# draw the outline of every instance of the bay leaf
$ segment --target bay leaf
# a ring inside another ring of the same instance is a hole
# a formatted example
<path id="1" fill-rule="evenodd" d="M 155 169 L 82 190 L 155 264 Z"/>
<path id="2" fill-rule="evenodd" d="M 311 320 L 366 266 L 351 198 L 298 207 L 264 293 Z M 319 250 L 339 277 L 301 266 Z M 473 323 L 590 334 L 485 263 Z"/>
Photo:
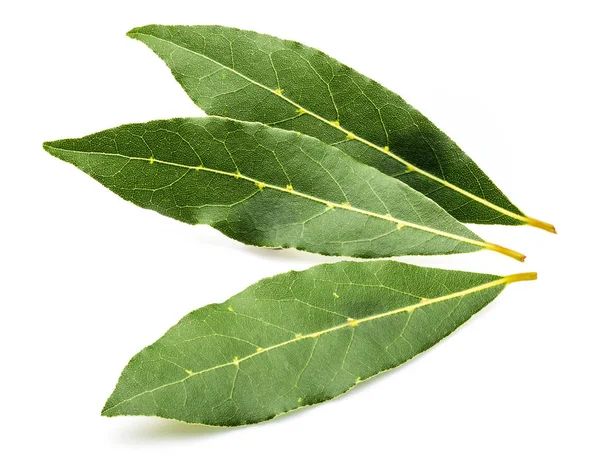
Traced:
<path id="1" fill-rule="evenodd" d="M 402 364 L 446 337 L 495 298 L 509 283 L 536 279 L 536 273 L 524 273 L 502 277 L 484 274 L 427 268 L 389 261 L 343 262 L 319 265 L 301 272 L 290 272 L 261 280 L 223 303 L 208 305 L 190 313 L 153 344 L 144 349 L 130 360 L 102 411 L 105 416 L 132 415 L 156 416 L 188 422 L 219 426 L 236 426 L 264 421 L 298 408 L 323 402 L 340 395 L 366 379 Z"/>
<path id="2" fill-rule="evenodd" d="M 256 123 L 249 123 L 218 117 L 182 118 L 125 125 L 77 139 L 68 139 L 45 143 L 44 147 L 51 154 L 78 167 L 118 195 L 138 205 L 190 224 L 208 224 L 230 237 L 247 244 L 268 247 L 290 247 L 317 253 L 369 258 L 405 255 L 462 253 L 490 249 L 520 260 L 525 259 L 522 254 L 482 240 L 432 201 L 403 183 L 352 159 L 338 149 L 309 136 Z"/>
<path id="3" fill-rule="evenodd" d="M 417 110 L 393 92 L 320 51 L 295 42 L 253 32 L 220 26 L 173 26 L 149 25 L 131 30 L 128 35 L 143 42 L 165 61 L 175 77 L 195 103 L 209 114 L 225 116 L 247 121 L 257 121 L 311 135 L 340 148 L 350 156 L 406 183 L 432 199 L 460 221 L 470 223 L 515 225 L 526 224 L 555 232 L 551 224 L 527 216 L 518 209 L 460 147 Z"/>

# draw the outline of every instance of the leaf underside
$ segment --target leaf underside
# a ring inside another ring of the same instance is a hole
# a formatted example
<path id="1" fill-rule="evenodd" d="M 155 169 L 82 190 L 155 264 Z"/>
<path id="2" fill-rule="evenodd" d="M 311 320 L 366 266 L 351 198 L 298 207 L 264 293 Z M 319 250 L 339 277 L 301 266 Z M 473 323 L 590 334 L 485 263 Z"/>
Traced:
<path id="1" fill-rule="evenodd" d="M 489 303 L 501 292 L 507 283 L 535 278 L 534 273 L 507 277 L 420 267 L 392 261 L 344 262 L 320 265 L 302 272 L 290 272 L 262 280 L 221 304 L 212 304 L 191 312 L 155 343 L 147 347 L 131 359 L 102 412 L 106 416 L 129 415 L 147 415 L 218 426 L 235 426 L 260 422 L 297 408 L 326 401 L 345 392 L 361 381 L 401 364 L 437 343 Z"/>
<path id="2" fill-rule="evenodd" d="M 486 243 L 433 202 L 408 186 L 350 158 L 341 151 L 309 136 L 256 123 L 248 123 L 217 117 L 181 118 L 121 126 L 78 139 L 69 139 L 45 143 L 45 149 L 57 157 L 75 165 L 118 195 L 138 205 L 190 224 L 209 224 L 228 236 L 247 244 L 270 247 L 292 247 L 316 253 L 370 258 L 416 254 L 440 254 L 470 252 L 484 248 L 499 250 L 497 246 Z"/>
<path id="3" fill-rule="evenodd" d="M 261 122 L 311 135 L 340 148 L 350 156 L 406 183 L 432 199 L 460 221 L 484 224 L 517 225 L 527 223 L 553 230 L 552 226 L 526 217 L 458 146 L 429 120 L 395 93 L 321 52 L 301 44 L 254 32 L 219 26 L 173 26 L 149 25 L 131 30 L 128 35 L 143 42 L 162 58 L 192 100 L 209 114 L 232 117 L 240 120 Z"/>

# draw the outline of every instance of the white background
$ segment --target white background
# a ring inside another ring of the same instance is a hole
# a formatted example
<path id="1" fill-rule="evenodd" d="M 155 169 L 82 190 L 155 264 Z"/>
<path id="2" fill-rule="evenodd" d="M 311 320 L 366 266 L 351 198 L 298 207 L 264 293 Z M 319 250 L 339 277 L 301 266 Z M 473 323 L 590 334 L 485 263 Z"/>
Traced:
<path id="1" fill-rule="evenodd" d="M 257 2 L 211 1 L 3 2 L 1 7 L 0 166 L 0 318 L 0 469 L 7 470 L 323 470 L 600 471 L 600 341 L 598 218 L 600 38 L 595 1 L 410 2 Z M 148 418 L 103 418 L 99 412 L 128 359 L 194 308 L 223 300 L 263 277 L 334 260 L 293 251 L 273 251 L 242 246 L 208 227 L 191 227 L 126 203 L 83 173 L 42 151 L 42 141 L 83 135 L 129 122 L 200 114 L 159 59 L 142 44 L 124 36 L 131 27 L 147 24 L 221 24 L 260 31 L 315 46 L 403 95 L 457 141 L 525 213 L 555 223 L 558 236 L 527 227 L 476 227 L 481 236 L 528 254 L 525 265 L 493 253 L 402 259 L 426 265 L 506 274 L 537 270 L 540 280 L 510 286 L 498 300 L 446 340 L 413 362 L 365 383 L 336 400 L 256 426 L 224 430 Z"/>

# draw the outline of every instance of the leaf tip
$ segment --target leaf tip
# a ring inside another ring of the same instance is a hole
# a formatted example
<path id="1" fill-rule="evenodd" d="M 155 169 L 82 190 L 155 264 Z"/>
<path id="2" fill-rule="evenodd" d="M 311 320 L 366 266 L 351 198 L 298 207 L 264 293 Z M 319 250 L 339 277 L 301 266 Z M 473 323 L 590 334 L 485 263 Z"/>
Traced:
<path id="1" fill-rule="evenodd" d="M 131 38 L 136 39 L 136 35 L 138 32 L 140 28 L 138 27 L 134 27 L 136 28 L 133 28 L 126 33 L 126 37 L 127 36 Z"/>
<path id="2" fill-rule="evenodd" d="M 147 33 L 146 28 L 152 25 L 146 25 L 148 26 L 135 27 L 130 30 L 125 35 L 133 39 L 139 39 L 138 35 L 143 33 Z"/>
<path id="3" fill-rule="evenodd" d="M 47 141 L 42 143 L 43 149 L 50 154 L 56 156 L 56 149 L 57 151 L 56 142 L 54 141 Z"/>
<path id="4" fill-rule="evenodd" d="M 107 404 L 105 404 L 101 411 L 101 416 L 108 417 L 114 416 L 110 413 L 110 407 L 108 407 L 108 401 Z"/>

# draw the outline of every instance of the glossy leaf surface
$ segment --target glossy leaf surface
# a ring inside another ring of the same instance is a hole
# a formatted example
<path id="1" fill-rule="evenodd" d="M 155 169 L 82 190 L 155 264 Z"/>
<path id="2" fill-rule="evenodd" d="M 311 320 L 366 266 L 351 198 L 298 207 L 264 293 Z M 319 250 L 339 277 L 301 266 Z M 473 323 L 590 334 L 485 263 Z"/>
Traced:
<path id="1" fill-rule="evenodd" d="M 290 272 L 260 281 L 221 304 L 212 304 L 191 312 L 155 343 L 147 347 L 131 359 L 103 410 L 105 416 L 130 415 L 147 415 L 218 426 L 236 426 L 264 421 L 297 408 L 326 401 L 347 391 L 359 382 L 399 365 L 432 346 L 448 335 L 494 299 L 508 283 L 535 279 L 535 273 L 518 274 L 507 277 L 420 267 L 392 261 L 344 262 L 320 265 L 302 272 Z"/>
<path id="2" fill-rule="evenodd" d="M 52 154 L 75 165 L 120 196 L 138 205 L 190 224 L 209 224 L 228 236 L 247 244 L 269 247 L 292 247 L 316 253 L 362 257 L 382 257 L 409 254 L 446 254 L 491 249 L 522 260 L 521 254 L 483 241 L 433 202 L 408 186 L 350 158 L 341 151 L 309 136 L 257 124 L 216 117 L 183 118 L 122 126 L 78 139 L 69 139 L 45 143 L 45 149 Z"/>
<path id="3" fill-rule="evenodd" d="M 133 29 L 128 35 L 143 42 L 162 58 L 193 101 L 209 114 L 227 116 L 246 121 L 257 121 L 311 135 L 338 147 L 352 157 L 404 182 L 431 198 L 460 221 L 484 224 L 533 225 L 554 232 L 552 225 L 525 216 L 457 145 L 429 120 L 395 93 L 321 52 L 296 42 L 283 40 L 272 36 L 220 26 L 172 26 L 150 25 Z"/>

